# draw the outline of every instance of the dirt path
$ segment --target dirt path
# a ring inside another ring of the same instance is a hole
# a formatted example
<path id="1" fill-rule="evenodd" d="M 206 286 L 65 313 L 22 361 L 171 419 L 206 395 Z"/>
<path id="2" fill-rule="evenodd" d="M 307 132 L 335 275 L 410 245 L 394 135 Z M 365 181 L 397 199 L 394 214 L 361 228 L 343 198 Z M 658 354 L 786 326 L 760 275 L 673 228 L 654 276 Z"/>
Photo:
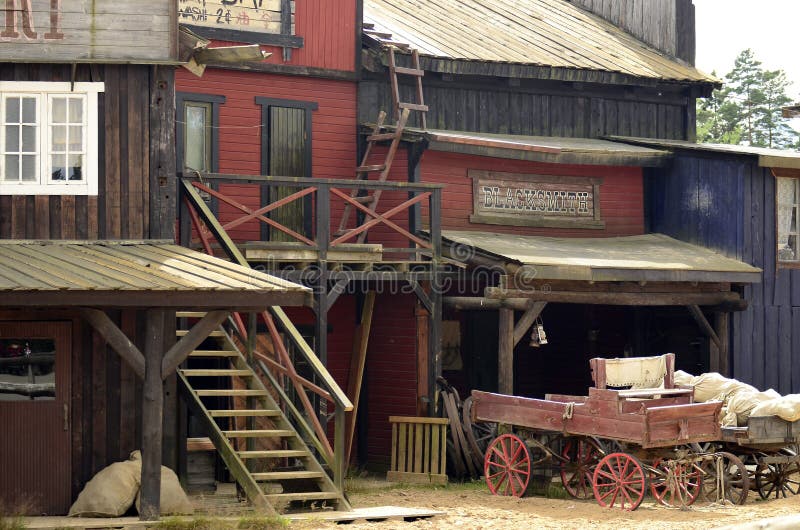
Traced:
<path id="1" fill-rule="evenodd" d="M 357 493 L 350 494 L 355 507 L 380 506 L 396 506 L 429 508 L 447 511 L 446 515 L 414 522 L 358 523 L 347 527 L 354 529 L 455 529 L 478 530 L 501 529 L 523 530 L 532 529 L 603 529 L 626 530 L 638 529 L 657 530 L 673 529 L 677 530 L 706 529 L 776 516 L 800 513 L 800 497 L 768 501 L 755 500 L 752 496 L 744 506 L 722 506 L 699 503 L 685 511 L 661 506 L 648 499 L 634 513 L 600 508 L 594 501 L 582 501 L 528 497 L 521 499 L 493 496 L 478 484 L 443 488 L 390 488 L 384 483 L 375 482 L 372 486 L 359 485 Z M 759 497 L 754 491 L 750 494 Z"/>

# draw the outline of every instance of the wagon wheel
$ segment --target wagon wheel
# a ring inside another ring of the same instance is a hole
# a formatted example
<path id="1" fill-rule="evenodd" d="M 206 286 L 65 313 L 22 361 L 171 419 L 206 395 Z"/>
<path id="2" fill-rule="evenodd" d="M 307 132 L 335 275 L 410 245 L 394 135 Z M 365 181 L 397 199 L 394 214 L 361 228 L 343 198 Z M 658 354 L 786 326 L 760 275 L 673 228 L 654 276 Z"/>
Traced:
<path id="1" fill-rule="evenodd" d="M 773 463 L 763 464 L 758 467 L 755 474 L 755 481 L 758 492 L 762 499 L 777 498 L 785 498 L 790 495 L 796 495 L 800 489 L 800 465 L 796 462 L 789 462 L 787 463 Z"/>
<path id="2" fill-rule="evenodd" d="M 701 468 L 704 473 L 703 482 L 703 497 L 710 502 L 716 502 L 723 499 L 737 505 L 745 504 L 750 485 L 747 469 L 741 459 L 728 452 L 715 453 L 716 458 L 703 462 Z M 721 469 L 721 477 L 718 473 L 717 459 Z M 718 492 L 721 483 L 723 490 Z"/>
<path id="3" fill-rule="evenodd" d="M 651 474 L 651 493 L 658 502 L 666 506 L 677 507 L 690 506 L 696 501 L 702 490 L 702 470 L 694 464 L 675 463 L 673 468 L 659 458 L 654 462 Z"/>
<path id="4" fill-rule="evenodd" d="M 571 437 L 566 439 L 561 454 L 564 459 L 559 465 L 562 484 L 569 495 L 579 499 L 590 499 L 593 495 L 592 484 L 594 469 L 604 454 L 603 450 L 597 440 L 588 437 L 584 438 Z"/>
<path id="5" fill-rule="evenodd" d="M 641 463 L 634 456 L 624 453 L 612 453 L 602 458 L 596 467 L 593 476 L 593 489 L 594 497 L 601 506 L 610 508 L 616 505 L 625 510 L 630 511 L 635 510 L 641 504 L 647 490 L 648 482 L 647 476 Z"/>
<path id="6" fill-rule="evenodd" d="M 489 422 L 477 422 L 473 423 L 471 419 L 472 397 L 470 396 L 462 403 L 462 423 L 465 436 L 471 450 L 472 455 L 479 470 L 483 464 L 483 456 L 489 443 L 497 436 L 497 424 Z"/>
<path id="7" fill-rule="evenodd" d="M 520 438 L 512 434 L 503 434 L 494 440 L 487 449 L 484 464 L 484 474 L 489 490 L 495 495 L 522 497 L 527 489 L 530 480 L 532 469 L 532 460 L 527 446 Z"/>

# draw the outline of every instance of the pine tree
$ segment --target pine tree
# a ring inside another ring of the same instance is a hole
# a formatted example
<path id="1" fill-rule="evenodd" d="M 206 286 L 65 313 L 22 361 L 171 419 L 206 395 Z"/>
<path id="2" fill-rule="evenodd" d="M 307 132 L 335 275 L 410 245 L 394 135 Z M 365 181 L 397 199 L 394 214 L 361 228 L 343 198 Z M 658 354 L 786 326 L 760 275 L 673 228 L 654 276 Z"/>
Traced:
<path id="1" fill-rule="evenodd" d="M 729 91 L 725 89 L 715 89 L 709 98 L 698 100 L 697 111 L 697 137 L 699 142 L 738 144 L 741 140 L 742 132 L 738 124 L 738 106 L 729 97 Z M 711 73 L 716 77 L 716 71 Z"/>
<path id="2" fill-rule="evenodd" d="M 733 117 L 742 129 L 742 139 L 749 145 L 754 145 L 757 137 L 756 126 L 759 116 L 759 110 L 763 105 L 765 97 L 761 88 L 763 77 L 763 71 L 760 61 L 757 61 L 751 49 L 746 49 L 736 58 L 733 70 L 727 74 L 726 78 L 728 95 L 733 101 L 734 109 L 731 109 Z"/>
<path id="3" fill-rule="evenodd" d="M 761 90 L 764 97 L 762 107 L 758 109 L 758 114 L 756 126 L 756 136 L 755 141 L 752 145 L 763 147 L 788 148 L 796 147 L 797 139 L 797 134 L 788 124 L 788 120 L 782 117 L 782 107 L 786 106 L 792 102 L 787 93 L 789 82 L 782 70 L 763 72 Z"/>

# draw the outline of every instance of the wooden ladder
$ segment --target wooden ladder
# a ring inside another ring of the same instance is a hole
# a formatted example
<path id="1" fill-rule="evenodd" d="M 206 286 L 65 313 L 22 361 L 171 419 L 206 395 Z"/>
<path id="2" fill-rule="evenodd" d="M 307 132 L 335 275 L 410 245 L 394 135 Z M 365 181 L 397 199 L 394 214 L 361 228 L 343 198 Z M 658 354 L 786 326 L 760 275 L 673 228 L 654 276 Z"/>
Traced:
<path id="1" fill-rule="evenodd" d="M 419 111 L 422 128 L 426 129 L 426 114 L 428 107 L 424 102 L 422 82 L 425 71 L 421 69 L 418 49 L 411 50 L 413 68 L 397 66 L 395 51 L 398 46 L 409 47 L 400 43 L 388 45 L 389 69 L 395 119 L 396 123 L 393 131 L 383 133 L 386 116 L 384 111 L 379 112 L 378 119 L 371 134 L 367 138 L 367 146 L 361 164 L 356 170 L 356 180 L 368 180 L 371 173 L 379 173 L 377 182 L 385 182 L 389 174 L 411 111 Z M 398 75 L 414 76 L 416 83 L 416 102 L 408 102 L 400 101 Z M 354 188 L 350 197 L 372 212 L 376 211 L 381 194 L 381 190 L 368 191 L 364 194 L 360 194 L 360 190 Z M 376 143 L 392 140 L 382 164 L 369 166 L 368 162 Z M 348 202 L 345 206 L 340 222 L 339 229 L 335 232 L 336 236 L 344 235 L 353 229 L 347 228 L 354 205 Z M 364 243 L 367 236 L 366 230 L 358 234 L 357 243 Z"/>
<path id="2" fill-rule="evenodd" d="M 179 382 L 190 408 L 203 424 L 210 439 L 229 471 L 254 506 L 272 514 L 282 511 L 282 507 L 292 502 L 328 505 L 340 510 L 351 510 L 350 505 L 283 412 L 257 373 L 253 370 L 228 334 L 221 328 L 208 337 L 217 341 L 217 348 L 192 351 L 187 362 L 187 368 L 178 369 Z M 242 449 L 238 440 L 272 439 L 280 449 L 258 450 L 251 446 Z M 193 361 L 208 361 L 216 358 L 225 368 L 192 367 Z M 255 424 L 256 418 L 268 418 L 270 428 L 259 428 Z M 178 318 L 200 318 L 202 313 L 178 312 Z M 247 407 L 234 408 L 234 398 L 247 398 Z M 231 378 L 229 388 L 219 388 L 220 378 Z M 209 399 L 225 402 L 226 406 L 206 406 Z M 233 388 L 234 377 L 243 382 L 245 388 Z M 245 428 L 235 425 L 240 418 L 246 418 Z M 259 463 L 269 469 L 253 471 Z M 177 336 L 186 335 L 186 330 L 177 330 Z M 289 470 L 285 464 L 294 463 Z M 208 383 L 217 383 L 211 389 Z"/>

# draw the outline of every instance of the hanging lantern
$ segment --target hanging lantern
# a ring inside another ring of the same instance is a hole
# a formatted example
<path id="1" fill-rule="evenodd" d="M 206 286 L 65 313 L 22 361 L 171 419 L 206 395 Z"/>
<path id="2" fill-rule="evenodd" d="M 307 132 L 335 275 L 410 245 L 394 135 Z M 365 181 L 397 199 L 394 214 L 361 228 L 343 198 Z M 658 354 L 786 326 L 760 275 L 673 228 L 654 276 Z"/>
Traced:
<path id="1" fill-rule="evenodd" d="M 548 343 L 542 320 L 541 318 L 537 318 L 537 319 L 533 326 L 531 336 L 530 346 L 535 347 L 539 347 Z"/>

